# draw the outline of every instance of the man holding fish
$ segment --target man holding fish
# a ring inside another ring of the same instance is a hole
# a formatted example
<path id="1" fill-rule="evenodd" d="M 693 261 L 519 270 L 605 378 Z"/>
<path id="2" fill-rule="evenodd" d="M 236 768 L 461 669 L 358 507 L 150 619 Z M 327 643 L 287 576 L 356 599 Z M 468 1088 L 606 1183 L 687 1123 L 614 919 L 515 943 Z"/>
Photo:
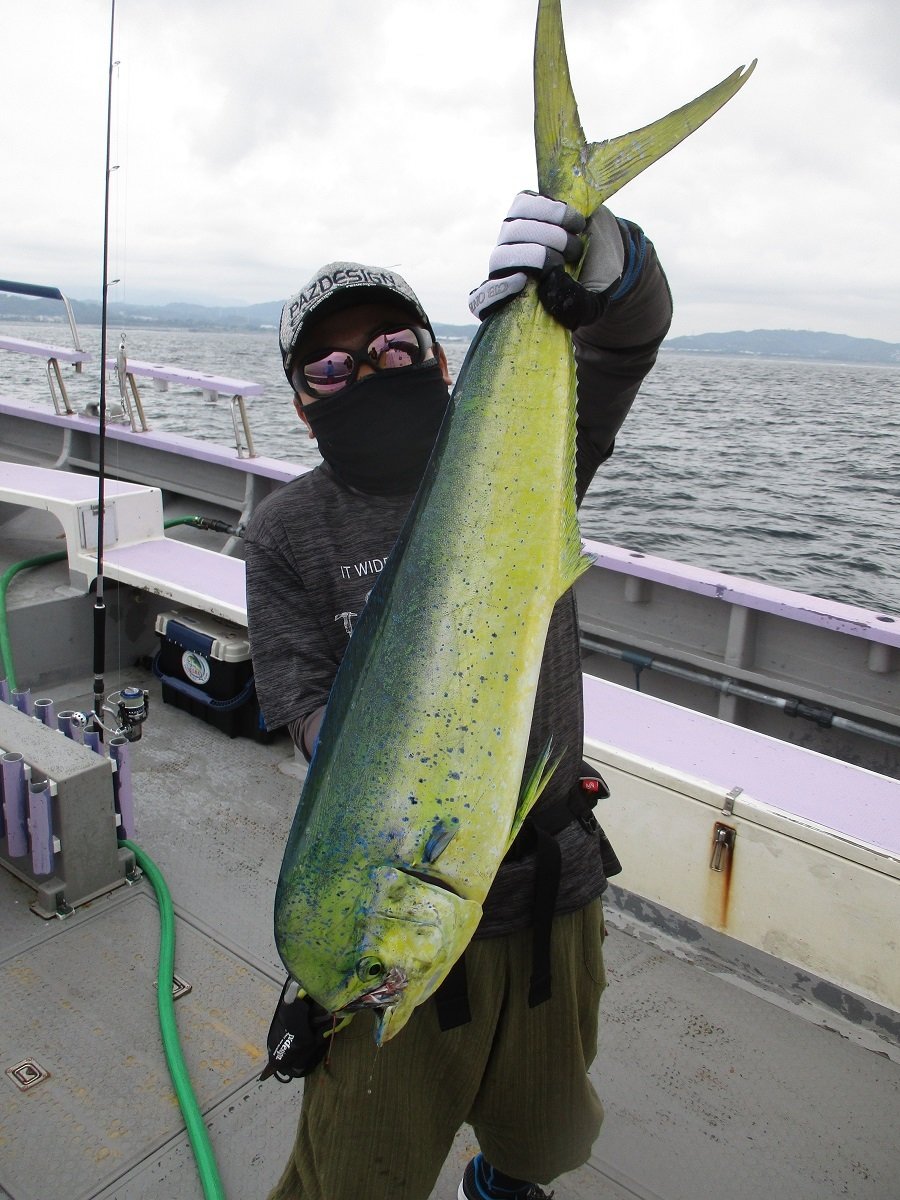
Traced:
<path id="1" fill-rule="evenodd" d="M 295 1147 L 270 1200 L 427 1200 L 460 1125 L 470 1123 L 481 1147 L 459 1182 L 458 1200 L 547 1200 L 542 1185 L 588 1161 L 604 1112 L 587 1075 L 597 1049 L 598 1004 L 604 984 L 602 892 L 618 864 L 591 812 L 603 781 L 585 778 L 579 632 L 573 585 L 586 568 L 575 513 L 597 469 L 605 461 L 670 323 L 672 299 L 653 247 L 638 227 L 611 215 L 605 200 L 712 116 L 750 77 L 744 68 L 648 127 L 599 143 L 586 142 L 565 57 L 559 0 L 539 0 L 534 65 L 538 191 L 518 194 L 470 307 L 482 321 L 449 401 L 447 361 L 417 296 L 396 272 L 344 261 L 325 265 L 284 307 L 279 338 L 297 411 L 325 460 L 260 506 L 247 532 L 248 617 L 258 698 L 268 727 L 286 726 L 310 762 L 288 840 L 275 898 L 275 939 L 289 976 L 270 1032 L 264 1077 L 307 1078 Z"/>
<path id="2" fill-rule="evenodd" d="M 301 995 L 294 1007 L 307 1005 L 314 1069 L 307 1080 L 296 1146 L 272 1200 L 365 1197 L 427 1198 L 460 1124 L 472 1124 L 483 1152 L 468 1165 L 458 1194 L 465 1200 L 498 1197 L 540 1200 L 543 1184 L 586 1161 L 600 1127 L 603 1110 L 586 1074 L 596 1051 L 597 1011 L 603 985 L 601 896 L 613 856 L 589 817 L 600 783 L 581 784 L 582 702 L 577 620 L 571 587 L 553 609 L 542 657 L 523 780 L 526 785 L 551 738 L 558 761 L 532 814 L 551 813 L 549 836 L 524 823 L 475 917 L 473 938 L 463 957 L 464 975 L 452 970 L 436 993 L 413 1009 L 401 1034 L 375 1049 L 372 1026 L 393 1008 L 392 983 L 379 974 L 351 1024 L 333 1037 L 326 1012 Z M 307 759 L 312 755 L 335 675 L 366 599 L 391 552 L 425 471 L 449 398 L 447 361 L 415 294 L 397 272 L 339 262 L 322 268 L 285 306 L 281 330 L 283 359 L 298 413 L 323 455 L 324 464 L 287 485 L 262 507 L 247 533 L 248 606 L 257 692 L 269 727 L 287 725 Z M 528 278 L 538 278 L 542 307 L 571 331 L 578 373 L 577 501 L 606 457 L 670 323 L 671 298 L 654 250 L 640 229 L 601 206 L 587 221 L 564 202 L 521 192 L 504 222 L 486 283 L 471 294 L 471 310 L 482 319 L 499 305 L 519 303 Z M 311 1063 L 286 1057 L 275 1070 L 285 1076 L 305 1074 Z M 561 267 L 583 257 L 579 283 Z M 453 827 L 436 824 L 434 836 L 453 838 Z M 548 871 L 556 892 L 545 912 Z M 491 530 L 483 530 L 489 558 Z M 430 861 L 440 866 L 442 846 Z"/>

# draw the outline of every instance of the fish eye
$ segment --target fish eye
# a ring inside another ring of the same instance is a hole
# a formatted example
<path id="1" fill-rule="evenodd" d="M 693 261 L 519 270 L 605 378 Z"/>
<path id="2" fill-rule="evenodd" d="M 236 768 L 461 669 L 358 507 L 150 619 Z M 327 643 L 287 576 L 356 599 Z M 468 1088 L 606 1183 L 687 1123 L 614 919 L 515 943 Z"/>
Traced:
<path id="1" fill-rule="evenodd" d="M 360 959 L 356 966 L 357 975 L 364 983 L 371 983 L 381 978 L 385 974 L 385 969 L 381 961 L 374 957 L 368 956 Z"/>

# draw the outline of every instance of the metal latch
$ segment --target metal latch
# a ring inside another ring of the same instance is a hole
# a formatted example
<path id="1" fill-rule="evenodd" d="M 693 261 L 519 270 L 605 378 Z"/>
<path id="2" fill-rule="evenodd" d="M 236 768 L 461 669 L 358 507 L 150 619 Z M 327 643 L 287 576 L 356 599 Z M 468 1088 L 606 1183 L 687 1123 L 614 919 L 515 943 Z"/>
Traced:
<path id="1" fill-rule="evenodd" d="M 721 810 L 723 815 L 730 816 L 734 815 L 734 807 L 736 799 L 742 794 L 743 790 L 742 786 L 735 786 L 729 790 L 726 796 Z"/>
<path id="2" fill-rule="evenodd" d="M 714 828 L 713 849 L 710 864 L 710 869 L 717 872 L 721 872 L 725 870 L 727 858 L 732 853 L 735 843 L 736 829 L 721 822 L 716 822 Z"/>

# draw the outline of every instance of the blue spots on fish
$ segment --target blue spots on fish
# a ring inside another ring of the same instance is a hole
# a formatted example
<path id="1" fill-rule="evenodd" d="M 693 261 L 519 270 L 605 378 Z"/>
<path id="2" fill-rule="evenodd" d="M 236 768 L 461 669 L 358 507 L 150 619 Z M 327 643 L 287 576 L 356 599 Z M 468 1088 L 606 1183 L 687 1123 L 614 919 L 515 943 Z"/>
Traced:
<path id="1" fill-rule="evenodd" d="M 459 819 L 455 817 L 447 821 L 441 818 L 436 821 L 423 851 L 423 861 L 427 863 L 434 862 L 446 848 L 458 831 L 459 825 Z"/>

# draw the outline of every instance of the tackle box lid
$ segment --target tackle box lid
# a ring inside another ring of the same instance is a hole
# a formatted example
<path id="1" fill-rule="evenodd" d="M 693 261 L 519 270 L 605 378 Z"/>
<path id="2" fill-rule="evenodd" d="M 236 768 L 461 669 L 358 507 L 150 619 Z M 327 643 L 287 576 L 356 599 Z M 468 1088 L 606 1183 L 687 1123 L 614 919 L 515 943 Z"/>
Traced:
<path id="1" fill-rule="evenodd" d="M 189 648 L 197 650 L 197 639 L 209 639 L 208 650 L 204 645 L 200 650 L 210 657 L 223 662 L 244 662 L 250 658 L 250 645 L 246 630 L 239 626 L 194 610 L 173 610 L 158 613 L 154 630 L 163 638 L 177 645 L 190 643 Z M 183 630 L 190 631 L 186 637 Z"/>

